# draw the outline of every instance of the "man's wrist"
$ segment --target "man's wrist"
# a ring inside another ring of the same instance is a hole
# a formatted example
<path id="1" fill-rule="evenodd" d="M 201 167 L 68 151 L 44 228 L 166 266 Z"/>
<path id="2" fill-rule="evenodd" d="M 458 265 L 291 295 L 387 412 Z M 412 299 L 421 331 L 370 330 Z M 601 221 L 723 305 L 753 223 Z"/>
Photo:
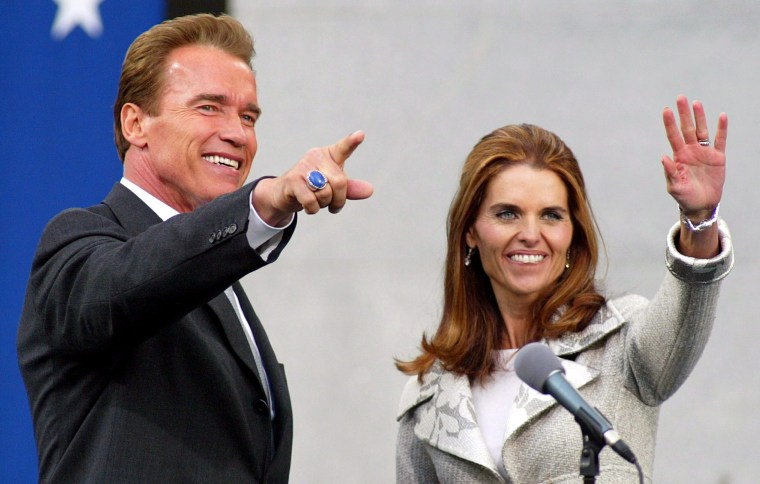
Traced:
<path id="1" fill-rule="evenodd" d="M 254 186 L 251 196 L 251 206 L 253 210 L 257 215 L 265 224 L 274 228 L 286 228 L 292 221 L 295 213 L 277 210 L 271 201 L 273 197 L 272 192 L 272 185 L 277 182 L 274 177 L 269 176 L 267 177 L 262 177 Z"/>

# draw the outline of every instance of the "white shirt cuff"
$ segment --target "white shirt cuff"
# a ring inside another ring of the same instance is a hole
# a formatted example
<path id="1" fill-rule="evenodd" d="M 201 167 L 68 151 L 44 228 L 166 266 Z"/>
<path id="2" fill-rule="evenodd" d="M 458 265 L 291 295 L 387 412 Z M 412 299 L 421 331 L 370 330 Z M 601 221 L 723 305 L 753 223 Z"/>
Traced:
<path id="1" fill-rule="evenodd" d="M 249 221 L 247 235 L 249 244 L 264 260 L 268 260 L 269 255 L 281 242 L 284 234 L 284 230 L 292 224 L 296 214 L 292 214 L 290 221 L 284 227 L 273 227 L 262 220 L 252 204 L 252 191 L 249 200 Z"/>

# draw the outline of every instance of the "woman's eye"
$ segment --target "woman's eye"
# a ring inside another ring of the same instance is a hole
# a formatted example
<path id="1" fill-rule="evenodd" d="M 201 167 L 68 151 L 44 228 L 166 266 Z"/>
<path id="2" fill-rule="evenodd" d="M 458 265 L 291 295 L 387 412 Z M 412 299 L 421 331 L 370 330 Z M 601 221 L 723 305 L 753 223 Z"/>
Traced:
<path id="1" fill-rule="evenodd" d="M 546 219 L 553 220 L 562 220 L 563 218 L 561 214 L 557 212 L 551 211 L 549 212 L 548 212 L 544 215 Z"/>
<path id="2" fill-rule="evenodd" d="M 498 213 L 497 212 L 497 217 L 501 219 L 510 220 L 516 218 L 516 214 L 514 211 L 510 210 L 505 210 Z"/>

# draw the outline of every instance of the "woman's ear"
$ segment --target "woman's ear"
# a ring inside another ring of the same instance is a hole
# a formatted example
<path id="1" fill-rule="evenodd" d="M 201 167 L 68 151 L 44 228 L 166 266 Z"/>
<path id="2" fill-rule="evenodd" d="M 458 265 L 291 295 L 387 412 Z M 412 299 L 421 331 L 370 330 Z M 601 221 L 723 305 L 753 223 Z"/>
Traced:
<path id="1" fill-rule="evenodd" d="M 122 106 L 121 113 L 121 126 L 122 134 L 129 143 L 139 148 L 143 148 L 147 145 L 146 120 L 147 116 L 140 107 L 133 103 L 126 103 Z"/>
<path id="2" fill-rule="evenodd" d="M 473 227 L 470 227 L 467 232 L 466 235 L 466 243 L 469 248 L 477 249 L 477 242 L 475 237 L 473 233 L 474 231 Z"/>

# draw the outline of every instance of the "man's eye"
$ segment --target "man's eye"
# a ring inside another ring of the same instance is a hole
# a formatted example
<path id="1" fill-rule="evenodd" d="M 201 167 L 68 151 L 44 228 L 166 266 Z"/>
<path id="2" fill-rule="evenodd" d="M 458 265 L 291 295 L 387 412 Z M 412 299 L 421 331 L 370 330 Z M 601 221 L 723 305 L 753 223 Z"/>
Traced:
<path id="1" fill-rule="evenodd" d="M 256 117 L 255 117 L 251 115 L 241 115 L 241 118 L 243 121 L 245 123 L 252 126 L 255 125 L 256 121 Z"/>
<path id="2" fill-rule="evenodd" d="M 203 105 L 199 107 L 201 108 L 200 109 L 204 111 L 213 112 L 217 111 L 217 109 L 215 106 L 211 105 Z"/>

